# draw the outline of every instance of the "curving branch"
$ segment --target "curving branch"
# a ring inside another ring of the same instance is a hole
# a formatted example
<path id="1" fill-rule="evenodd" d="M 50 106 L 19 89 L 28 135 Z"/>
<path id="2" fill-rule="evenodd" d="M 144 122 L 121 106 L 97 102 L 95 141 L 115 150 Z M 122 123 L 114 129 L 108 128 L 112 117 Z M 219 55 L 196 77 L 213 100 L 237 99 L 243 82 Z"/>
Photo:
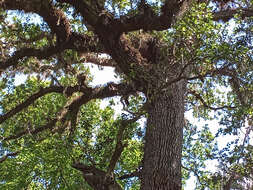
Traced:
<path id="1" fill-rule="evenodd" d="M 28 48 L 24 48 L 16 51 L 10 58 L 4 61 L 0 62 L 0 73 L 7 69 L 9 67 L 18 65 L 18 61 L 26 57 L 36 57 L 39 59 L 44 59 L 49 57 L 65 49 L 65 47 L 55 46 L 52 46 L 42 49 Z"/>
<path id="2" fill-rule="evenodd" d="M 32 95 L 23 102 L 11 110 L 6 113 L 2 115 L 0 115 L 0 124 L 7 120 L 9 118 L 18 113 L 29 106 L 30 105 L 34 103 L 34 101 L 47 94 L 55 92 L 56 93 L 64 93 L 69 96 L 73 94 L 75 92 L 77 92 L 81 90 L 84 92 L 85 92 L 85 88 L 80 88 L 77 84 L 76 86 L 70 87 L 57 86 L 53 86 L 45 88 L 41 88 L 38 92 Z"/>
<path id="3" fill-rule="evenodd" d="M 43 89 L 34 95 L 33 94 L 30 98 L 2 116 L 0 117 L 2 122 L 9 118 L 15 114 L 21 111 L 26 107 L 30 105 L 37 99 L 43 95 L 53 92 L 64 93 L 70 95 L 76 92 L 82 92 L 83 94 L 74 98 L 64 107 L 62 109 L 58 114 L 57 118 L 53 118 L 46 124 L 42 126 L 38 127 L 33 130 L 28 129 L 21 132 L 15 135 L 10 136 L 3 139 L 5 141 L 16 139 L 21 137 L 27 134 L 31 134 L 33 135 L 41 132 L 48 129 L 53 129 L 58 121 L 63 124 L 70 119 L 70 125 L 66 124 L 68 128 L 73 132 L 75 125 L 77 121 L 77 115 L 81 106 L 94 99 L 101 99 L 121 95 L 132 93 L 136 92 L 130 85 L 123 83 L 119 84 L 111 83 L 106 84 L 108 85 L 92 88 L 90 87 L 78 86 L 63 88 L 65 87 L 54 87 Z M 61 127 L 53 130 L 56 131 L 61 131 Z M 66 127 L 64 124 L 63 127 Z"/>
<path id="4" fill-rule="evenodd" d="M 116 164 L 120 157 L 124 149 L 127 145 L 128 144 L 123 144 L 123 136 L 124 132 L 128 125 L 132 123 L 137 121 L 141 116 L 141 115 L 138 116 L 132 119 L 128 120 L 122 120 L 120 124 L 116 138 L 116 146 L 112 155 L 109 165 L 107 169 L 107 175 L 111 175 L 111 172 L 112 174 L 114 169 L 116 165 Z"/>
<path id="5" fill-rule="evenodd" d="M 129 76 L 132 70 L 136 71 L 135 79 L 131 80 L 135 83 L 135 86 L 145 86 L 147 81 L 143 79 L 148 76 L 143 76 L 143 67 L 147 67 L 147 59 L 143 58 L 139 50 L 135 49 L 129 41 L 123 34 L 122 29 L 122 22 L 116 18 L 114 18 L 112 14 L 105 10 L 101 9 L 101 6 L 97 6 L 95 2 L 90 0 L 86 1 L 74 0 L 73 1 L 65 0 L 56 0 L 60 3 L 67 3 L 74 7 L 75 11 L 81 14 L 83 18 L 84 23 L 92 27 L 94 32 L 98 35 L 101 43 L 102 43 L 106 53 L 110 55 L 117 65 L 121 72 Z M 141 85 L 138 83 L 145 83 L 145 84 Z"/>
<path id="6" fill-rule="evenodd" d="M 232 109 L 236 108 L 232 106 L 228 106 L 224 105 L 226 106 L 217 107 L 213 107 L 209 105 L 204 100 L 201 96 L 201 95 L 197 93 L 198 92 L 192 90 L 188 90 L 188 93 L 191 94 L 196 97 L 196 99 L 200 100 L 200 101 L 204 107 L 215 111 L 223 109 Z"/>
<path id="7" fill-rule="evenodd" d="M 50 121 L 46 124 L 36 128 L 37 129 L 29 130 L 31 129 L 27 129 L 17 134 L 9 136 L 5 138 L 4 137 L 2 141 L 6 141 L 13 140 L 17 139 L 27 134 L 35 135 L 35 134 L 39 133 L 48 129 L 52 129 L 55 125 L 58 120 L 56 119 L 54 119 Z"/>
<path id="8" fill-rule="evenodd" d="M 39 49 L 33 48 L 24 48 L 16 51 L 11 57 L 4 61 L 0 62 L 0 74 L 5 70 L 11 66 L 15 66 L 19 63 L 18 61 L 24 58 L 29 57 L 35 57 L 38 59 L 45 59 L 50 57 L 56 54 L 65 51 L 63 50 L 71 49 L 75 50 L 75 51 L 84 53 L 92 51 L 92 52 L 103 53 L 104 49 L 101 44 L 98 40 L 96 36 L 92 36 L 78 34 L 76 33 L 72 33 L 68 42 L 61 44 L 56 44 L 55 46 L 51 46 Z"/>
<path id="9" fill-rule="evenodd" d="M 191 5 L 193 1 L 191 0 L 184 0 L 180 1 L 176 0 L 166 0 L 160 10 L 161 14 L 159 15 L 155 13 L 151 6 L 144 0 L 141 0 L 138 6 L 138 12 L 137 14 L 132 16 L 126 15 L 123 16 L 118 19 L 115 19 L 114 23 L 113 23 L 115 28 L 120 32 L 129 32 L 138 30 L 142 29 L 151 31 L 154 30 L 160 31 L 168 29 L 177 19 L 181 18 Z M 118 25 L 120 27 L 115 27 Z"/>
<path id="10" fill-rule="evenodd" d="M 138 30 L 142 29 L 151 31 L 154 30 L 160 31 L 165 30 L 171 27 L 174 22 L 179 19 L 188 11 L 189 11 L 194 1 L 192 0 L 184 0 L 180 1 L 176 0 L 166 0 L 162 6 L 159 14 L 155 13 L 150 5 L 145 0 L 141 0 L 138 5 L 138 13 L 134 15 L 128 15 L 130 14 L 123 15 L 119 18 L 115 18 L 109 13 L 104 13 L 105 10 L 98 5 L 98 3 L 93 3 L 90 1 L 85 2 L 77 0 L 72 1 L 64 0 L 58 0 L 58 2 L 67 3 L 72 5 L 85 19 L 86 25 L 91 25 L 98 34 L 101 27 L 109 28 L 113 28 L 115 36 L 118 36 L 124 32 L 129 32 Z M 241 13 L 242 17 L 249 17 L 253 15 L 253 10 L 251 9 L 239 8 L 235 9 L 231 9 L 218 11 L 213 13 L 213 19 L 217 21 L 219 20 L 228 21 L 229 19 L 234 17 L 236 13 Z M 101 23 L 108 23 L 103 26 L 101 26 Z M 95 2 L 100 2 L 99 0 Z"/>
<path id="11" fill-rule="evenodd" d="M 37 2 L 33 0 L 4 0 L 0 2 L 0 6 L 4 8 L 6 10 L 20 10 L 22 11 L 36 13 L 41 16 L 44 20 L 49 26 L 52 32 L 56 34 L 58 38 L 59 41 L 64 42 L 68 41 L 71 33 L 71 27 L 69 22 L 66 16 L 62 10 L 55 8 L 51 0 L 46 0 L 40 1 L 42 0 L 37 0 Z"/>
<path id="12" fill-rule="evenodd" d="M 103 2 L 101 3 L 104 4 L 104 0 L 89 0 L 85 1 L 75 0 L 56 0 L 60 3 L 66 3 L 72 5 L 78 13 L 80 13 L 84 19 L 83 21 L 86 25 L 87 27 L 90 26 L 91 26 L 92 30 L 93 30 L 98 27 L 101 23 L 99 24 L 98 22 L 102 15 L 101 13 L 103 12 L 103 5 L 99 5 L 99 2 Z"/>
<path id="13" fill-rule="evenodd" d="M 4 0 L 0 2 L 0 7 L 6 10 L 17 10 L 26 12 L 30 13 L 35 13 L 41 16 L 44 20 L 49 26 L 53 34 L 56 34 L 57 38 L 57 42 L 55 46 L 46 47 L 42 49 L 28 48 L 24 48 L 16 51 L 11 57 L 4 61 L 0 62 L 0 73 L 7 69 L 8 67 L 17 65 L 19 60 L 26 57 L 36 57 L 39 59 L 44 59 L 61 52 L 67 49 L 73 49 L 77 51 L 88 52 L 92 51 L 95 52 L 104 52 L 103 48 L 96 37 L 92 37 L 75 33 L 71 31 L 71 27 L 68 19 L 62 10 L 56 8 L 51 0 L 38 1 L 37 3 L 32 0 Z"/>

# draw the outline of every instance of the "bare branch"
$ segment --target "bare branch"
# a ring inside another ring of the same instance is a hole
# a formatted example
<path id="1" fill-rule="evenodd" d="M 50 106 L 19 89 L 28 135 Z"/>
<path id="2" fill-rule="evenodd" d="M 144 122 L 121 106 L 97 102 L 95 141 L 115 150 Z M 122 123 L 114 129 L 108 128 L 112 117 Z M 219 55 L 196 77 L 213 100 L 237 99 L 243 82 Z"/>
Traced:
<path id="1" fill-rule="evenodd" d="M 109 165 L 107 169 L 107 174 L 110 175 L 113 171 L 116 165 L 116 164 L 120 157 L 122 152 L 123 152 L 125 146 L 126 148 L 127 144 L 123 144 L 123 137 L 124 131 L 127 127 L 130 124 L 137 121 L 140 117 L 141 116 L 139 116 L 129 120 L 122 120 L 120 124 L 116 138 L 116 146 L 112 155 Z"/>
<path id="2" fill-rule="evenodd" d="M 201 95 L 196 92 L 197 91 L 188 90 L 189 93 L 193 95 L 199 100 L 201 101 L 202 105 L 206 108 L 216 111 L 222 109 L 232 109 L 236 108 L 232 106 L 228 106 L 224 105 L 226 106 L 217 107 L 213 107 L 207 104 L 201 96 Z"/>
<path id="3" fill-rule="evenodd" d="M 4 162 L 8 157 L 12 157 L 17 155 L 19 152 L 20 151 L 18 151 L 11 153 L 7 153 L 6 155 L 1 158 L 0 159 L 0 163 Z"/>
<path id="4" fill-rule="evenodd" d="M 131 173 L 120 176 L 118 179 L 121 180 L 127 179 L 135 177 L 140 177 L 141 173 L 141 172 L 137 170 Z"/>
<path id="5" fill-rule="evenodd" d="M 236 8 L 237 9 L 220 10 L 222 11 L 214 12 L 213 15 L 213 20 L 217 21 L 221 20 L 225 22 L 232 18 L 237 14 L 241 15 L 241 17 L 246 18 L 244 17 L 249 17 L 253 16 L 253 9 L 249 8 Z"/>

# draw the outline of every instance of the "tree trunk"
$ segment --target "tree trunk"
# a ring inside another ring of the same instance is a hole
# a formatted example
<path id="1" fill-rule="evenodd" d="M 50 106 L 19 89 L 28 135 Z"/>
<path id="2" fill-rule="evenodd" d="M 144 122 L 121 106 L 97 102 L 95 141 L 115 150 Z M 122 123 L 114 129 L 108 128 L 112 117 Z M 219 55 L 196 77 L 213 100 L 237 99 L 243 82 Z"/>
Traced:
<path id="1" fill-rule="evenodd" d="M 164 92 L 160 92 L 160 94 L 153 95 L 151 102 L 151 106 L 148 111 L 148 116 L 145 140 L 143 170 L 141 182 L 141 190 L 177 190 L 181 189 L 181 165 L 182 149 L 183 137 L 184 115 L 184 100 L 186 88 L 186 83 L 182 80 L 173 84 Z"/>

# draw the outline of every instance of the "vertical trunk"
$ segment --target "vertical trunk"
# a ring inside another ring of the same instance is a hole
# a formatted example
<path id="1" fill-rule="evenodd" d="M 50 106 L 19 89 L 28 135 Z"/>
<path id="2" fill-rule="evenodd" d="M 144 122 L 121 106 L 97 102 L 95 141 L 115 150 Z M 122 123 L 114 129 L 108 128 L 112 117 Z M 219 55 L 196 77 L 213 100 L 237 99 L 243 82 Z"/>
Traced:
<path id="1" fill-rule="evenodd" d="M 180 81 L 170 86 L 166 92 L 161 92 L 153 97 L 151 101 L 152 105 L 148 112 L 148 116 L 146 133 L 145 140 L 143 173 L 141 183 L 141 190 L 177 190 L 181 189 L 181 166 L 182 148 L 183 136 L 184 114 L 184 107 L 185 85 L 185 81 Z"/>

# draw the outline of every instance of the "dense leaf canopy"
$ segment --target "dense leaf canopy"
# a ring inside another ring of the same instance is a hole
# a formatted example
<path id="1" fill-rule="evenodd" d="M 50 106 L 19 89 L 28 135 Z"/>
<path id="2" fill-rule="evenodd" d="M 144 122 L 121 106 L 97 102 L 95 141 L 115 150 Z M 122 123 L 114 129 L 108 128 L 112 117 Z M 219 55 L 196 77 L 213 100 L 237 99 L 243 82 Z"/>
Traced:
<path id="1" fill-rule="evenodd" d="M 211 0 L 154 0 L 150 1 L 136 0 L 1 0 L 0 5 L 0 146 L 0 189 L 99 189 L 98 184 L 108 185 L 113 189 L 140 189 L 142 174 L 146 124 L 153 97 L 173 90 L 173 85 L 181 81 L 186 81 L 184 109 L 200 120 L 216 120 L 220 123 L 216 131 L 217 126 L 200 126 L 185 119 L 183 139 L 182 168 L 182 181 L 183 185 L 193 174 L 197 180 L 196 189 L 217 189 L 221 187 L 225 189 L 253 189 L 253 146 L 250 140 L 252 136 L 253 120 L 253 0 Z M 112 66 L 115 70 L 113 74 L 119 79 L 100 85 L 93 84 L 93 78 L 99 73 L 92 73 L 94 66 L 102 70 Z M 208 159 L 218 164 L 219 170 L 211 172 L 206 167 Z M 220 141 L 227 141 L 224 147 L 219 146 Z"/>

